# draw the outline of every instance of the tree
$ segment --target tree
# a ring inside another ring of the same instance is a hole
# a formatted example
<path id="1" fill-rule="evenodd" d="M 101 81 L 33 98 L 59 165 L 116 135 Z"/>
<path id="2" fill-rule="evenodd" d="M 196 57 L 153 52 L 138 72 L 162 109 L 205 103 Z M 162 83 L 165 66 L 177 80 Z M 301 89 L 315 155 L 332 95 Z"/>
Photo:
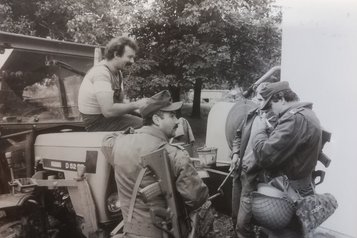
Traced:
<path id="1" fill-rule="evenodd" d="M 29 0 L 25 1 L 19 0 L 4 0 L 0 7 L 1 18 L 0 30 L 10 32 L 61 40 L 64 40 L 90 44 L 104 44 L 113 37 L 129 31 L 128 15 L 133 11 L 134 5 L 130 0 L 125 1 L 105 0 L 95 1 L 97 0 Z"/>
<path id="2" fill-rule="evenodd" d="M 154 2 L 151 8 L 143 9 L 135 15 L 134 19 L 136 26 L 132 31 L 142 45 L 142 57 L 155 62 L 156 67 L 152 74 L 161 75 L 159 82 L 169 86 L 172 91 L 176 91 L 183 87 L 194 87 L 195 93 L 192 116 L 200 117 L 200 94 L 202 86 L 209 88 L 224 84 L 230 87 L 237 85 L 246 87 L 271 67 L 280 62 L 280 32 L 279 25 L 281 17 L 279 13 L 272 10 L 270 0 L 240 1 L 226 0 L 222 1 L 208 0 L 195 1 L 191 0 L 159 0 Z M 141 87 L 151 87 L 153 81 L 147 82 L 141 80 Z"/>
<path id="3" fill-rule="evenodd" d="M 5 31 L 22 34 L 29 35 L 35 35 L 34 27 L 33 26 L 33 22 L 29 19 L 22 15 L 18 14 L 16 9 L 14 13 L 13 5 L 9 3 L 11 2 L 9 1 L 3 1 L 0 5 L 0 30 Z M 29 8 L 31 8 L 30 5 Z"/>
<path id="4" fill-rule="evenodd" d="M 166 88 L 170 89 L 174 99 L 179 101 L 180 91 L 194 88 L 195 94 L 192 116 L 200 117 L 200 93 L 202 88 L 232 88 L 237 86 L 245 88 L 271 67 L 280 63 L 280 55 L 281 33 L 279 25 L 281 20 L 281 14 L 278 9 L 272 7 L 273 0 L 159 0 L 152 1 L 134 0 L 59 0 L 55 1 L 49 0 L 3 0 L 0 4 L 0 30 L 55 39 L 94 44 L 104 44 L 112 37 L 128 32 L 135 36 L 140 44 L 141 48 L 136 66 L 126 73 L 131 78 L 126 83 L 127 91 L 130 98 L 134 98 L 152 95 L 156 91 Z"/>

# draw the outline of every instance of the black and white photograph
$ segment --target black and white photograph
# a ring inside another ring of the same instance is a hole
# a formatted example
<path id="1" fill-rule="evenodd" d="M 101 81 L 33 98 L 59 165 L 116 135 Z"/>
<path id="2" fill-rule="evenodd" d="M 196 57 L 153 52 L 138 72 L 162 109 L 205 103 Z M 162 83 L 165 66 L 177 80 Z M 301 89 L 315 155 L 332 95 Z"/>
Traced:
<path id="1" fill-rule="evenodd" d="M 357 190 L 354 184 L 357 179 L 356 133 L 357 99 L 357 0 L 0 0 L 0 238 L 345 238 L 357 238 Z"/>

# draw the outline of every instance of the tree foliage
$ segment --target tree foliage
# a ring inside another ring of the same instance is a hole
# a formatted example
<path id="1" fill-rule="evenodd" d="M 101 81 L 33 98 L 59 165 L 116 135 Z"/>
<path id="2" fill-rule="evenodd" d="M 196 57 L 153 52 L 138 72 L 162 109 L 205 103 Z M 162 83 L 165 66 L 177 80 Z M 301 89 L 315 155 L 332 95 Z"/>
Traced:
<path id="1" fill-rule="evenodd" d="M 200 92 L 202 85 L 206 88 L 231 88 L 236 86 L 247 87 L 256 79 L 270 68 L 280 62 L 280 52 L 281 34 L 279 26 L 281 19 L 281 15 L 276 9 L 272 8 L 270 0 L 248 0 L 244 1 L 224 0 L 220 1 L 210 0 L 156 0 L 150 8 L 142 8 L 134 17 L 136 27 L 131 28 L 132 32 L 138 39 L 142 46 L 142 57 L 156 62 L 155 70 L 150 71 L 155 75 L 164 75 L 159 82 L 164 85 L 168 84 L 172 90 L 183 88 L 195 88 L 195 92 L 198 96 L 195 101 L 193 115 L 199 117 Z M 140 81 L 140 87 L 152 87 L 152 81 Z"/>
<path id="2" fill-rule="evenodd" d="M 10 32 L 49 38 L 54 39 L 71 41 L 90 44 L 104 44 L 113 37 L 128 31 L 129 24 L 128 23 L 128 17 L 134 6 L 131 1 L 123 1 L 119 2 L 114 0 L 58 0 L 54 1 L 50 0 L 3 0 L 0 4 L 0 14 L 2 22 L 0 25 L 0 30 Z"/>
<path id="3" fill-rule="evenodd" d="M 130 79 L 126 81 L 127 94 L 132 98 L 148 96 L 159 90 L 169 88 L 177 101 L 181 90 L 195 89 L 194 116 L 199 116 L 200 91 L 202 87 L 211 88 L 227 89 L 239 86 L 245 88 L 253 82 L 273 66 L 280 63 L 281 41 L 281 32 L 280 28 L 281 14 L 278 8 L 272 6 L 273 0 L 145 0 L 39 0 L 2 0 L 0 4 L 0 30 L 11 32 L 63 40 L 94 44 L 105 44 L 110 38 L 129 31 L 138 40 L 141 49 L 139 53 L 137 63 L 127 74 Z"/>

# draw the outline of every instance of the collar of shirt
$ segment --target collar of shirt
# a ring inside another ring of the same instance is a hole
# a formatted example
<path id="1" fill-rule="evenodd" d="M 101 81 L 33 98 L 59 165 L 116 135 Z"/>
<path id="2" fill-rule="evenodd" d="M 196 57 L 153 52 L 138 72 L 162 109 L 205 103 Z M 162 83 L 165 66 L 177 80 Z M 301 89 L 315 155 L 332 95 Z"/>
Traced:
<path id="1" fill-rule="evenodd" d="M 136 129 L 137 133 L 139 133 L 148 134 L 161 139 L 166 142 L 168 142 L 168 139 L 164 133 L 159 129 L 153 126 L 143 126 L 143 127 L 137 130 Z"/>
<path id="2" fill-rule="evenodd" d="M 280 113 L 279 114 L 279 118 L 280 118 L 287 112 L 295 108 L 299 108 L 302 107 L 312 109 L 312 103 L 306 102 L 297 102 L 295 103 L 284 110 Z"/>

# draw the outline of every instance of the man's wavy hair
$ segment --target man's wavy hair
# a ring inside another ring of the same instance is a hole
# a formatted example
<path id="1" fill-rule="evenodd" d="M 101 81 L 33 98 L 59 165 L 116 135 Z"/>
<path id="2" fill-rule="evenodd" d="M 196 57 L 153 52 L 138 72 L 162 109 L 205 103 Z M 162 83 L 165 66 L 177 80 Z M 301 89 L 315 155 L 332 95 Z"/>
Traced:
<path id="1" fill-rule="evenodd" d="M 269 102 L 268 108 L 272 108 L 271 107 L 272 102 L 278 102 L 279 100 L 284 98 L 285 101 L 289 102 L 298 101 L 300 100 L 297 94 L 291 90 L 285 90 L 281 91 L 272 95 L 271 100 Z"/>
<path id="2" fill-rule="evenodd" d="M 110 60 L 114 58 L 116 51 L 117 56 L 121 57 L 124 53 L 124 50 L 125 46 L 128 46 L 137 52 L 138 50 L 138 46 L 135 40 L 131 38 L 127 37 L 116 37 L 109 41 L 110 42 L 106 45 L 105 52 L 105 58 L 108 60 Z"/>

